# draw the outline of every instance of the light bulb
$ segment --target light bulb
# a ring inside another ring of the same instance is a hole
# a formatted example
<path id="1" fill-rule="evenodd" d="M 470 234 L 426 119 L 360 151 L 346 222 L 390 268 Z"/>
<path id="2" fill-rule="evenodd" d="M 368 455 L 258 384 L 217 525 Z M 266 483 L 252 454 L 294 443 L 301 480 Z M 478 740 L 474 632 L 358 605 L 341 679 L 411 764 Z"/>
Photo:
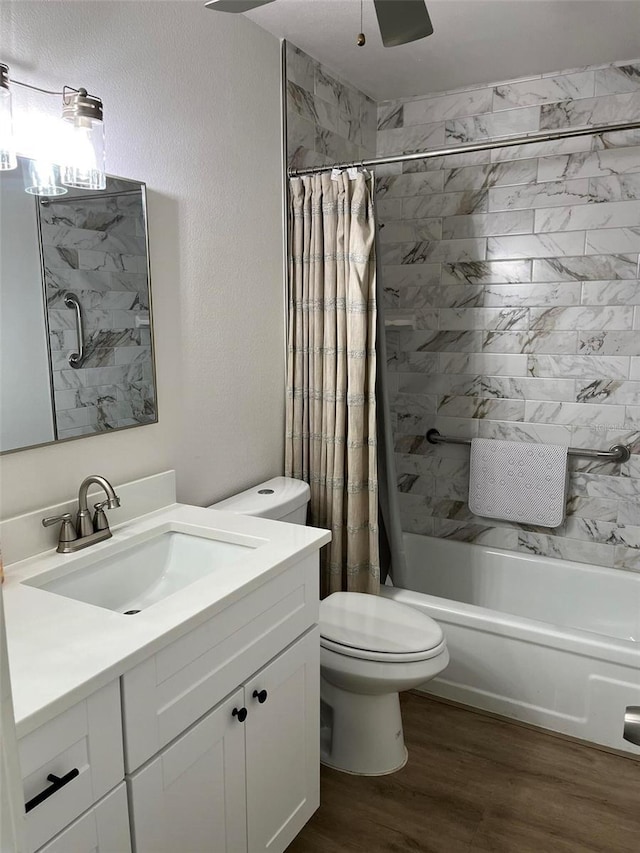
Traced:
<path id="1" fill-rule="evenodd" d="M 30 160 L 24 173 L 25 191 L 30 194 L 49 197 L 63 195 L 69 191 L 65 187 L 60 185 L 56 171 L 56 167 L 52 164 L 48 162 L 40 160 Z"/>
<path id="2" fill-rule="evenodd" d="M 63 109 L 63 120 L 69 127 L 66 150 L 61 170 L 62 183 L 67 186 L 90 190 L 102 190 L 106 188 L 104 135 L 104 125 L 102 119 L 102 102 L 98 99 L 88 95 L 85 89 L 81 89 L 65 102 Z"/>
<path id="3" fill-rule="evenodd" d="M 96 146 L 96 136 L 101 139 L 102 135 L 100 127 L 95 134 L 91 119 L 81 118 L 74 124 L 72 132 L 68 137 L 68 145 L 65 155 L 65 163 L 62 167 L 62 181 L 64 185 L 91 190 L 100 190 L 106 188 L 106 178 L 104 168 L 104 150 L 102 145 Z"/>

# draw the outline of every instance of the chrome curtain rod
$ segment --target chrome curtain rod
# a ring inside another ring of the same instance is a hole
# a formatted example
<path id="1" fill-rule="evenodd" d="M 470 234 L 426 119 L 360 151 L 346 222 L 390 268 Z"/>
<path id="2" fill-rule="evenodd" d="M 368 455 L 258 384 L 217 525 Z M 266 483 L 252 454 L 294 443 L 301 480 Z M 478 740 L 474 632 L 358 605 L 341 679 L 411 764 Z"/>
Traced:
<path id="1" fill-rule="evenodd" d="M 640 129 L 640 120 L 604 125 L 596 125 L 589 127 L 562 129 L 557 131 L 548 131 L 531 134 L 470 143 L 456 146 L 413 153 L 393 155 L 386 157 L 313 167 L 306 169 L 288 169 L 289 177 L 299 177 L 328 171 L 332 169 L 344 169 L 356 167 L 373 167 L 382 165 L 428 159 L 456 154 L 460 154 L 533 143 L 551 141 L 581 136 L 636 129 Z"/>
<path id="2" fill-rule="evenodd" d="M 68 196 L 58 196 L 51 198 L 44 197 L 39 199 L 42 206 L 56 205 L 62 203 L 77 202 L 81 202 L 87 200 L 92 200 L 131 195 L 140 195 L 140 189 L 133 190 L 105 193 L 107 192 L 100 192 L 79 196 L 74 195 Z"/>
<path id="3" fill-rule="evenodd" d="M 568 455 L 599 459 L 617 462 L 624 462 L 628 461 L 631 455 L 629 447 L 623 444 L 617 444 L 612 446 L 609 450 L 597 450 L 576 448 L 568 447 Z M 465 439 L 441 435 L 437 429 L 430 429 L 426 434 L 427 441 L 432 444 L 438 444 L 442 443 L 464 445 L 471 445 L 471 439 Z"/>

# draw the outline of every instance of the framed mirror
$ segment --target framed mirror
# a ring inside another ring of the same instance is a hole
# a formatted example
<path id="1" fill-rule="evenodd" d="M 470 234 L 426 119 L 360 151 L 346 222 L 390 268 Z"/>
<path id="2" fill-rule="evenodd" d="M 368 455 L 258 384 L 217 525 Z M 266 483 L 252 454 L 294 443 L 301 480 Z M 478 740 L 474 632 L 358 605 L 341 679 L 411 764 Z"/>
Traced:
<path id="1" fill-rule="evenodd" d="M 108 176 L 106 190 L 98 192 L 59 187 L 60 195 L 31 195 L 24 187 L 33 184 L 34 162 L 21 157 L 18 170 L 0 172 L 0 449 L 2 453 L 53 442 L 157 422 L 145 184 Z"/>

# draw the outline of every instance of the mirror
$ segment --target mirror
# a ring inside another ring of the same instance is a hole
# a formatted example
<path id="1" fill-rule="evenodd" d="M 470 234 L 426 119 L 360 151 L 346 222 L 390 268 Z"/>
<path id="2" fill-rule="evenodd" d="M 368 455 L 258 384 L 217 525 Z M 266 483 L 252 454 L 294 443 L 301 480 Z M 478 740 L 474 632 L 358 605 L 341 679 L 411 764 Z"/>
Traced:
<path id="1" fill-rule="evenodd" d="M 19 157 L 19 168 L 0 173 L 0 453 L 57 441 L 157 422 L 145 192 L 145 184 L 108 176 L 106 190 L 94 192 L 69 188 L 64 194 L 45 197 L 24 192 L 34 169 L 34 162 Z"/>

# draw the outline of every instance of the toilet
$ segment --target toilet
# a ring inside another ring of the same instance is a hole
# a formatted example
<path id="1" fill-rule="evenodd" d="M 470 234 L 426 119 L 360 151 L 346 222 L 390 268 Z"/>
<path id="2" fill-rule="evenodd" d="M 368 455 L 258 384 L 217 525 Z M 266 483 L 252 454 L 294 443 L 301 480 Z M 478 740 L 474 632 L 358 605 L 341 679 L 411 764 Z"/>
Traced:
<path id="1" fill-rule="evenodd" d="M 442 629 L 434 620 L 416 609 L 383 597 L 351 592 L 335 592 L 320 603 L 321 683 L 321 762 L 327 766 L 346 772 L 361 775 L 385 775 L 401 769 L 407 761 L 399 699 L 399 691 L 412 689 L 438 675 L 448 665 L 449 657 Z M 213 505 L 210 508 L 301 524 L 305 524 L 310 491 L 307 483 L 292 478 L 276 477 Z"/>
<path id="2" fill-rule="evenodd" d="M 306 482 L 292 478 L 279 476 L 257 485 L 210 506 L 208 508 L 227 511 L 245 515 L 267 518 L 295 524 L 306 524 L 308 503 L 310 498 L 310 487 Z"/>

